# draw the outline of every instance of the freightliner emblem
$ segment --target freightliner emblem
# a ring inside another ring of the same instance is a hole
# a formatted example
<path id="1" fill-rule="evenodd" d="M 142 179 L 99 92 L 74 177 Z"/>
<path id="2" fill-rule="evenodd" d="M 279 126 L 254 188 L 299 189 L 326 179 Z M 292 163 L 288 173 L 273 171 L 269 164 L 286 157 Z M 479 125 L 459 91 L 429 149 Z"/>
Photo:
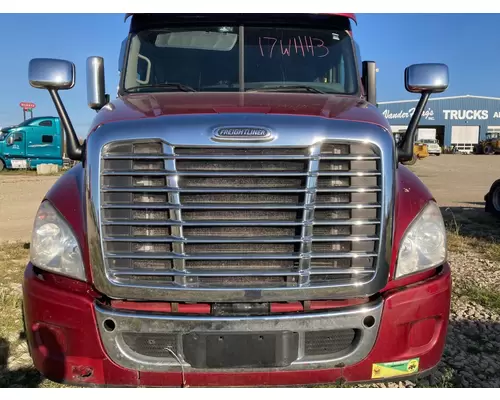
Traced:
<path id="1" fill-rule="evenodd" d="M 255 127 L 223 127 L 215 129 L 212 139 L 219 141 L 265 141 L 272 140 L 273 136 L 269 130 L 265 128 Z"/>

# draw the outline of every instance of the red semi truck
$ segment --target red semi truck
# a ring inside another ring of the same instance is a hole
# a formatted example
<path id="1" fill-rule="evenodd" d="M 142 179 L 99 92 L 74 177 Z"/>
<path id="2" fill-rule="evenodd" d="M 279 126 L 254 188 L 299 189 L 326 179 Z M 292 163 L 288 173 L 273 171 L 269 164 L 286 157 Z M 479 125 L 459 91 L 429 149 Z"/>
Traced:
<path id="1" fill-rule="evenodd" d="M 429 372 L 439 363 L 444 348 L 450 307 L 451 281 L 443 219 L 432 193 L 401 163 L 411 159 L 418 120 L 430 95 L 448 88 L 448 67 L 442 64 L 409 65 L 404 74 L 406 90 L 421 97 L 405 136 L 396 145 L 389 125 L 376 107 L 375 62 L 362 61 L 351 31 L 354 14 L 206 14 L 132 14 L 129 34 L 121 46 L 119 95 L 112 102 L 105 91 L 103 58 L 91 56 L 87 62 L 88 104 L 97 112 L 84 145 L 79 143 L 58 92 L 75 85 L 75 66 L 70 61 L 34 58 L 28 67 L 31 86 L 48 90 L 65 127 L 68 156 L 80 162 L 60 178 L 43 199 L 34 222 L 30 260 L 25 271 L 23 308 L 28 342 L 35 367 L 50 380 L 78 385 L 155 386 L 270 386 L 411 379 Z"/>

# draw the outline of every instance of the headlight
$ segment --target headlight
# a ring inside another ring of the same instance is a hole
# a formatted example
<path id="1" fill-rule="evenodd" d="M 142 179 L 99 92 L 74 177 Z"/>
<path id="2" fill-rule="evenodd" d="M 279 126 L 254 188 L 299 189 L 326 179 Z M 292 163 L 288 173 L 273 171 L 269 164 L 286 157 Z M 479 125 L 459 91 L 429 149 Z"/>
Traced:
<path id="1" fill-rule="evenodd" d="M 82 280 L 86 279 L 84 267 L 80 248 L 76 239 L 68 224 L 60 214 L 52 207 L 48 201 L 44 201 L 40 206 L 36 216 L 32 234 L 32 238 L 30 248 L 30 256 L 32 264 L 41 269 Z"/>
<path id="2" fill-rule="evenodd" d="M 396 269 L 395 278 L 399 278 L 411 274 L 423 271 L 437 266 L 445 262 L 447 256 L 446 243 L 446 232 L 442 215 L 439 208 L 435 202 L 430 201 L 410 225 L 403 238 L 399 251 Z"/>

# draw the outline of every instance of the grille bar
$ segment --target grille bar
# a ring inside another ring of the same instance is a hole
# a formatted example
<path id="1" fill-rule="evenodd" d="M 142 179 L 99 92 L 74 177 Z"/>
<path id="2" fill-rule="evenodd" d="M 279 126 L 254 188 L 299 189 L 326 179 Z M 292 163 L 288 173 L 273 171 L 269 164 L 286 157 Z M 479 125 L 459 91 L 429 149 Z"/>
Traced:
<path id="1" fill-rule="evenodd" d="M 238 209 L 302 209 L 305 207 L 305 203 L 297 204 L 266 203 L 256 204 L 244 204 L 246 203 L 232 204 L 228 203 L 224 204 L 194 204 L 172 205 L 149 203 L 124 203 L 122 204 L 107 204 L 103 205 L 102 209 L 145 209 L 158 210 L 181 209 L 190 209 L 194 210 L 199 209 L 219 209 L 223 210 Z M 313 206 L 317 209 L 366 209 L 371 208 L 376 209 L 380 208 L 380 204 L 326 204 L 316 204 Z"/>
<path id="2" fill-rule="evenodd" d="M 180 254 L 172 252 L 164 253 L 140 253 L 136 252 L 132 253 L 125 252 L 121 253 L 106 252 L 106 257 L 117 259 L 129 259 L 172 260 L 233 260 L 256 259 L 279 259 L 283 260 L 288 259 L 303 259 L 303 253 L 287 253 L 283 254 L 279 253 L 253 253 L 249 254 L 245 253 L 231 253 L 233 254 L 221 253 L 193 254 Z M 350 253 L 310 253 L 307 257 L 314 258 L 348 258 L 371 257 L 376 257 L 377 253 L 352 252 Z"/>
<path id="3" fill-rule="evenodd" d="M 181 239 L 183 239 L 183 231 L 181 209 L 178 207 L 169 210 L 170 221 L 177 223 L 170 227 L 172 235 Z M 172 251 L 184 257 L 173 259 L 173 266 L 176 271 L 185 271 L 186 268 L 185 263 L 184 241 L 182 240 L 177 242 L 172 242 Z M 174 190 L 169 191 L 168 196 L 169 204 L 173 204 L 180 207 L 180 194 L 178 181 L 175 176 L 167 176 L 167 184 Z M 169 170 L 176 170 L 176 160 L 171 158 L 166 160 L 166 168 Z M 174 148 L 171 146 L 164 146 L 164 152 L 170 155 L 174 155 Z M 185 284 L 186 282 L 183 276 L 180 276 L 175 278 L 176 283 Z"/>
<path id="4" fill-rule="evenodd" d="M 162 159 L 166 160 L 170 159 L 183 160 L 295 160 L 303 160 L 308 161 L 310 157 L 308 156 L 294 155 L 248 155 L 244 156 L 226 155 L 165 155 L 133 154 L 108 154 L 103 156 L 103 160 L 158 160 Z M 345 155 L 321 156 L 321 160 L 341 160 L 350 161 L 379 160 L 380 156 L 368 155 Z"/>
<path id="5" fill-rule="evenodd" d="M 113 275 L 118 276 L 179 276 L 190 277 L 203 276 L 212 277 L 249 276 L 295 276 L 299 277 L 303 274 L 297 271 L 289 270 L 258 270 L 254 269 L 250 271 L 232 270 L 223 270 L 225 271 L 216 270 L 212 271 L 208 270 L 193 270 L 190 272 L 186 272 L 174 270 L 161 271 L 157 270 L 118 270 L 113 272 Z M 315 269 L 308 272 L 311 275 L 369 275 L 374 273 L 375 269 L 352 268 L 347 269 L 338 269 L 334 270 L 328 269 Z"/>
<path id="6" fill-rule="evenodd" d="M 240 237 L 236 238 L 232 237 L 218 237 L 214 238 L 208 237 L 147 237 L 133 236 L 135 237 L 105 237 L 105 240 L 111 242 L 127 242 L 150 243 L 173 243 L 177 242 L 190 243 L 261 243 L 292 243 L 301 242 L 305 240 L 310 240 L 313 242 L 329 242 L 333 241 L 338 242 L 350 242 L 377 241 L 379 240 L 378 236 L 321 236 L 312 237 L 309 239 L 304 239 L 300 236 L 291 238 L 287 237 L 272 237 L 268 236 L 258 237 Z"/>
<path id="7" fill-rule="evenodd" d="M 319 166 L 319 158 L 321 151 L 321 143 L 311 148 L 311 156 L 308 167 L 308 177 L 305 185 L 307 192 L 305 196 L 302 224 L 300 252 L 299 271 L 299 286 L 306 285 L 309 281 L 309 275 L 308 273 L 311 267 L 312 247 L 312 243 L 314 216 L 314 207 L 316 200 L 317 183 Z"/>
<path id="8" fill-rule="evenodd" d="M 254 177 L 257 173 L 260 176 L 287 176 L 291 177 L 296 176 L 307 176 L 311 174 L 308 172 L 295 172 L 261 171 L 256 170 L 248 171 L 172 171 L 168 170 L 154 171 L 147 171 L 127 170 L 125 171 L 107 171 L 103 172 L 102 176 L 168 176 L 172 175 L 183 176 L 250 176 Z M 377 176 L 381 176 L 380 172 L 374 171 L 355 172 L 349 171 L 334 171 L 330 172 L 313 170 L 312 174 L 322 176 L 341 176 L 350 177 Z"/>
<path id="9" fill-rule="evenodd" d="M 288 226 L 303 226 L 303 221 L 282 221 L 248 220 L 238 220 L 224 221 L 220 220 L 202 221 L 195 220 L 185 221 L 174 220 L 166 221 L 144 220 L 123 221 L 115 220 L 107 220 L 103 221 L 103 225 L 118 225 L 127 226 L 131 225 L 144 226 L 215 226 Z M 371 225 L 379 225 L 379 220 L 325 220 L 323 221 L 314 221 L 312 225 L 331 225 L 348 226 Z"/>
<path id="10" fill-rule="evenodd" d="M 166 192 L 173 193 L 185 192 L 192 193 L 306 193 L 307 189 L 303 188 L 299 189 L 290 188 L 232 188 L 228 187 L 218 188 L 194 187 L 185 188 L 173 187 L 103 187 L 101 192 L 136 192 L 141 193 L 147 191 L 147 192 L 156 193 Z M 382 190 L 377 187 L 362 188 L 346 187 L 337 187 L 333 188 L 317 188 L 316 192 L 343 193 L 355 193 L 378 192 Z"/>

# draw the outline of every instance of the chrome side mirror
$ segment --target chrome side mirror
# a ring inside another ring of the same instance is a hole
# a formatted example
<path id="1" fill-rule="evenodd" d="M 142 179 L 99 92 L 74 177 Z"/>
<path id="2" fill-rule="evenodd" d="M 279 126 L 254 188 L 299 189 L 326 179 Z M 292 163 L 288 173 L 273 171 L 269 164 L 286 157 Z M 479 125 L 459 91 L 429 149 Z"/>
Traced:
<path id="1" fill-rule="evenodd" d="M 72 89 L 75 84 L 75 65 L 71 62 L 65 60 L 44 58 L 38 58 L 30 60 L 28 74 L 29 78 L 29 82 L 32 87 L 39 89 L 46 89 L 49 93 L 60 118 L 66 138 L 66 151 L 69 158 L 73 160 L 81 161 L 83 157 L 83 148 L 80 144 L 67 112 L 59 95 L 59 90 L 65 90 Z"/>
<path id="2" fill-rule="evenodd" d="M 435 63 L 426 63 L 422 64 L 415 64 L 410 66 L 405 69 L 405 86 L 407 91 L 413 93 L 439 93 L 443 92 L 448 88 L 449 82 L 449 73 L 447 65 Z"/>
<path id="3" fill-rule="evenodd" d="M 104 62 L 103 57 L 92 56 L 87 59 L 87 98 L 89 107 L 94 110 L 100 110 L 108 101 L 105 91 Z"/>
<path id="4" fill-rule="evenodd" d="M 38 89 L 46 89 L 65 90 L 72 89 L 75 84 L 75 65 L 69 61 L 56 59 L 42 58 L 35 59 L 32 59 L 29 64 L 29 81 L 31 86 Z"/>
<path id="5" fill-rule="evenodd" d="M 15 140 L 14 135 L 10 135 L 7 139 L 7 141 L 6 142 L 8 146 L 12 146 L 14 144 Z"/>
<path id="6" fill-rule="evenodd" d="M 407 131 L 404 137 L 400 142 L 398 148 L 398 161 L 402 162 L 411 160 L 413 157 L 413 145 L 415 141 L 418 124 L 428 100 L 433 93 L 442 93 L 448 88 L 449 82 L 449 71 L 447 65 L 438 63 L 426 63 L 424 64 L 415 64 L 406 68 L 404 74 L 406 90 L 412 93 L 416 93 L 420 94 L 420 98 L 409 124 Z"/>

